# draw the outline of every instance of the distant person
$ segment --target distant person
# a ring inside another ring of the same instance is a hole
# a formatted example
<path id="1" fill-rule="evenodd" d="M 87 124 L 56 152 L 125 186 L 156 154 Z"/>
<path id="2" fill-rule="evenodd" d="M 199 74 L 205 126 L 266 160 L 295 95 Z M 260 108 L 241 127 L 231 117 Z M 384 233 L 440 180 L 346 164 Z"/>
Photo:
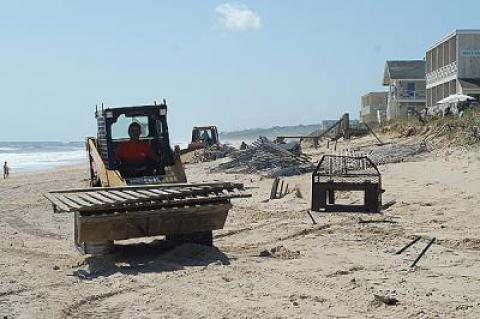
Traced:
<path id="1" fill-rule="evenodd" d="M 150 175 L 152 169 L 151 169 L 154 163 L 159 161 L 159 157 L 154 152 L 149 144 L 140 140 L 141 131 L 141 127 L 139 123 L 134 122 L 129 125 L 128 132 L 130 139 L 119 144 L 115 151 L 115 159 L 119 162 L 120 170 L 122 171 L 122 175 L 130 177 Z"/>
<path id="2" fill-rule="evenodd" d="M 3 178 L 5 179 L 9 177 L 9 172 L 10 170 L 8 164 L 7 166 L 7 161 L 4 162 L 3 171 Z"/>

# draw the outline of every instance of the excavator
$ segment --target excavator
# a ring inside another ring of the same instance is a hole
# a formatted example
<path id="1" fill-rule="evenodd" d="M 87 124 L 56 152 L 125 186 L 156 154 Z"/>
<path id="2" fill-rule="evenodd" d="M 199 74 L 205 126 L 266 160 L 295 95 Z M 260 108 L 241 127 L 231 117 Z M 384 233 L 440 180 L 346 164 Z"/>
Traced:
<path id="1" fill-rule="evenodd" d="M 144 237 L 164 235 L 166 239 L 177 245 L 185 243 L 193 243 L 212 246 L 213 242 L 212 230 L 223 229 L 233 198 L 251 197 L 245 190 L 243 184 L 217 181 L 213 182 L 188 183 L 185 171 L 180 158 L 180 150 L 178 146 L 172 149 L 170 142 L 167 118 L 167 105 L 165 100 L 160 104 L 107 108 L 96 109 L 95 114 L 97 125 L 97 136 L 85 138 L 89 163 L 90 187 L 82 188 L 50 191 L 44 195 L 52 204 L 55 213 L 72 213 L 74 221 L 74 244 L 84 254 L 105 254 L 113 251 L 115 241 Z M 138 142 L 149 147 L 155 156 L 133 174 L 127 164 L 119 161 L 115 153 L 121 144 L 129 140 L 129 126 L 134 122 L 141 129 Z"/>

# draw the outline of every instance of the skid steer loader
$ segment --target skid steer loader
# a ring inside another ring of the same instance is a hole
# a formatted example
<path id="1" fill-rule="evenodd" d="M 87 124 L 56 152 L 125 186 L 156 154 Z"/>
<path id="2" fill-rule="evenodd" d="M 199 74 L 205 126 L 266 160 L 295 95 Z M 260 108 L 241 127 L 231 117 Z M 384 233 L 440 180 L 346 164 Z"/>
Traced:
<path id="1" fill-rule="evenodd" d="M 213 241 L 212 230 L 222 229 L 231 206 L 231 199 L 252 196 L 246 193 L 242 184 L 223 182 L 187 183 L 186 175 L 180 159 L 179 148 L 171 149 L 167 120 L 167 107 L 165 99 L 162 104 L 100 109 L 95 112 L 98 130 L 96 138 L 90 136 L 86 140 L 90 173 L 90 187 L 86 188 L 52 191 L 44 195 L 52 203 L 54 212 L 71 212 L 74 216 L 74 244 L 85 254 L 102 254 L 110 252 L 114 247 L 114 241 L 142 237 L 165 235 L 167 239 L 177 244 L 192 243 L 211 245 Z M 155 161 L 144 162 L 144 169 L 136 167 L 135 175 L 128 169 L 127 164 L 119 162 L 116 152 L 120 145 L 129 140 L 128 129 L 132 122 L 141 128 L 138 142 L 148 146 L 155 155 Z"/>

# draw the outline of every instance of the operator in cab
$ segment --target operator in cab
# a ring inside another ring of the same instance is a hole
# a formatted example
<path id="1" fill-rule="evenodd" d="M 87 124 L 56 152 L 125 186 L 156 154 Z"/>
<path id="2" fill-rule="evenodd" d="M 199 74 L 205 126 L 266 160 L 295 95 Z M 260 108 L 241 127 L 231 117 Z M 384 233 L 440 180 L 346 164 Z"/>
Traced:
<path id="1" fill-rule="evenodd" d="M 201 139 L 208 145 L 212 144 L 211 143 L 211 139 L 209 134 L 207 130 L 204 130 L 202 134 L 201 135 Z"/>
<path id="2" fill-rule="evenodd" d="M 155 172 L 158 165 L 156 165 L 160 160 L 159 156 L 153 151 L 151 145 L 140 140 L 141 130 L 140 123 L 134 122 L 129 125 L 128 132 L 130 139 L 129 141 L 125 141 L 119 144 L 115 152 L 115 158 L 119 165 L 123 177 L 134 177 L 152 175 L 159 172 Z"/>

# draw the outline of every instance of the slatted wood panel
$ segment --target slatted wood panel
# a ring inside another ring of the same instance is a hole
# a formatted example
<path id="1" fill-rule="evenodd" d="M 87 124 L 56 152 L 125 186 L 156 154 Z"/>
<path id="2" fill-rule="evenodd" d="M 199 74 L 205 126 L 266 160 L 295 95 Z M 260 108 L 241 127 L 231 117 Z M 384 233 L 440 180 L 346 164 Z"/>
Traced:
<path id="1" fill-rule="evenodd" d="M 252 195 L 246 193 L 242 184 L 234 183 L 214 183 L 212 184 L 194 184 L 190 185 L 186 184 L 170 185 L 167 187 L 160 185 L 156 188 L 151 185 L 143 187 L 137 186 L 133 187 L 113 188 L 97 188 L 81 189 L 54 191 L 46 194 L 45 197 L 51 202 L 54 207 L 55 212 L 87 212 L 93 214 L 98 214 L 118 212 L 125 212 L 142 209 L 154 209 L 182 207 L 210 204 L 217 202 L 227 202 L 233 198 L 238 198 L 249 197 Z"/>

